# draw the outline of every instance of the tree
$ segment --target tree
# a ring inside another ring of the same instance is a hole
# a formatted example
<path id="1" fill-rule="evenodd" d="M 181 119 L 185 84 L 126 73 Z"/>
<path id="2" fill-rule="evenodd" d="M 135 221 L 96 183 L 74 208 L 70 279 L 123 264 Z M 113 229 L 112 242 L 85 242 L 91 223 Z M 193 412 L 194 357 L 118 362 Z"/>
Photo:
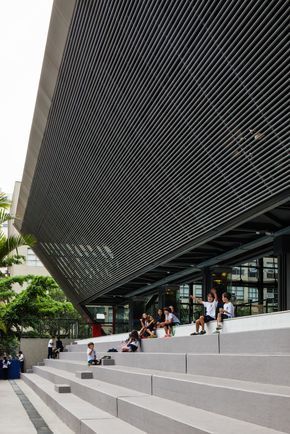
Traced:
<path id="1" fill-rule="evenodd" d="M 34 237 L 30 235 L 19 235 L 11 236 L 7 237 L 4 233 L 2 228 L 3 224 L 13 219 L 13 217 L 6 211 L 10 204 L 6 195 L 0 192 L 0 268 L 11 266 L 13 264 L 21 264 L 25 258 L 17 253 L 20 246 L 27 245 L 32 246 L 35 241 Z"/>
<path id="2" fill-rule="evenodd" d="M 66 323 L 65 318 L 72 320 L 82 319 L 73 306 L 66 298 L 63 292 L 52 277 L 44 276 L 19 276 L 0 279 L 0 320 L 6 329 L 6 334 L 16 334 L 19 339 L 21 337 L 23 329 L 34 329 L 37 334 L 40 327 L 44 328 L 47 334 L 55 334 L 58 328 L 62 328 L 65 334 L 66 328 Z M 28 286 L 19 293 L 14 292 L 12 285 L 17 282 L 22 285 L 28 282 Z M 63 321 L 56 320 L 63 317 Z"/>

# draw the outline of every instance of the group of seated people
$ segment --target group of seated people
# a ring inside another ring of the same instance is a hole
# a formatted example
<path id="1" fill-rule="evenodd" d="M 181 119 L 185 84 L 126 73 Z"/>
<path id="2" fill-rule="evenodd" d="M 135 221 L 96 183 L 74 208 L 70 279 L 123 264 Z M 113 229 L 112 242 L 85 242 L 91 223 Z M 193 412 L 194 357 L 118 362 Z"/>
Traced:
<path id="1" fill-rule="evenodd" d="M 141 346 L 141 339 L 144 338 L 157 337 L 156 334 L 157 329 L 164 328 L 165 333 L 165 337 L 171 337 L 173 327 L 180 324 L 180 322 L 174 310 L 173 305 L 162 309 L 158 309 L 156 318 L 143 312 L 142 318 L 140 320 L 141 328 L 139 331 L 133 330 L 129 335 L 128 339 L 124 342 L 123 342 L 119 351 L 124 352 L 135 352 L 139 350 Z M 223 319 L 234 318 L 234 307 L 230 300 L 232 294 L 225 292 L 222 295 L 222 300 L 218 300 L 217 292 L 213 287 L 207 296 L 207 301 L 201 300 L 191 295 L 192 300 L 199 304 L 203 305 L 205 309 L 205 313 L 198 318 L 195 323 L 196 331 L 190 334 L 193 335 L 202 335 L 206 333 L 205 328 L 205 324 L 211 321 L 217 320 L 216 332 L 218 333 L 222 327 Z M 101 364 L 101 360 L 97 360 L 93 341 L 88 344 L 87 354 L 89 366 Z M 108 351 L 118 351 L 115 348 Z M 110 358 L 109 356 L 105 356 L 102 358 Z"/>
<path id="2" fill-rule="evenodd" d="M 162 309 L 158 309 L 157 313 L 156 318 L 143 312 L 142 318 L 140 319 L 141 327 L 139 331 L 139 338 L 153 338 L 157 337 L 156 334 L 156 330 L 159 328 L 164 328 L 165 333 L 165 337 L 171 337 L 172 331 L 173 326 L 179 325 L 180 321 L 175 312 L 173 306 L 169 306 Z"/>
<path id="3" fill-rule="evenodd" d="M 195 323 L 196 331 L 190 334 L 193 335 L 202 335 L 206 333 L 205 328 L 205 323 L 212 321 L 217 320 L 216 334 L 222 329 L 222 323 L 224 319 L 233 318 L 234 316 L 234 307 L 230 300 L 231 298 L 231 294 L 226 292 L 222 293 L 222 301 L 219 301 L 216 289 L 212 288 L 207 297 L 207 301 L 202 300 L 198 299 L 191 295 L 191 297 L 195 302 L 203 305 L 205 309 L 205 314 L 200 316 Z"/>

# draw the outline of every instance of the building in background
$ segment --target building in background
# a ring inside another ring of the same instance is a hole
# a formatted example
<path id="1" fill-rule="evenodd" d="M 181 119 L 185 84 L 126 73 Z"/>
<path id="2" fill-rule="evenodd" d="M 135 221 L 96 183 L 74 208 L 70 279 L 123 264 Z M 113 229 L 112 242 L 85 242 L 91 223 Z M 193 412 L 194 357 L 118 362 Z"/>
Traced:
<path id="1" fill-rule="evenodd" d="M 269 2 L 258 0 L 251 4 L 229 0 L 222 2 L 168 2 L 132 2 L 128 8 L 121 2 L 88 2 L 55 0 L 22 183 L 17 209 L 16 226 L 21 233 L 32 233 L 38 241 L 33 249 L 83 315 L 93 319 L 98 305 L 111 308 L 113 329 L 124 319 L 134 325 L 144 310 L 149 311 L 166 304 L 177 304 L 184 320 L 192 318 L 195 309 L 186 300 L 194 291 L 203 296 L 214 285 L 219 291 L 230 290 L 245 312 L 251 311 L 253 301 L 257 301 L 256 313 L 273 309 L 290 310 L 290 226 L 289 113 L 287 63 L 287 1 Z"/>
<path id="2" fill-rule="evenodd" d="M 23 256 L 24 260 L 22 264 L 14 264 L 8 268 L 8 272 L 10 276 L 29 275 L 37 275 L 46 276 L 50 275 L 31 247 L 27 246 L 22 246 L 17 249 L 19 255 Z M 16 210 L 20 192 L 21 182 L 15 182 L 14 190 L 12 196 L 11 202 L 10 213 L 12 216 L 16 216 Z M 8 222 L 7 229 L 7 236 L 16 236 L 20 234 L 16 229 L 13 224 L 13 220 Z M 15 283 L 14 288 L 16 290 L 21 290 L 21 286 Z"/>

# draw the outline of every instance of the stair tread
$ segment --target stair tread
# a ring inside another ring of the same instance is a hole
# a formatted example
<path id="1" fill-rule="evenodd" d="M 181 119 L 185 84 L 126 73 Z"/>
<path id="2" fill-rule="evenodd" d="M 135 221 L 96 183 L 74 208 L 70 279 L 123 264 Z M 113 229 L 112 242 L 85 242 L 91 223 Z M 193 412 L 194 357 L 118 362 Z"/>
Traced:
<path id="1" fill-rule="evenodd" d="M 49 372 L 57 376 L 61 377 L 65 380 L 84 385 L 89 388 L 93 389 L 97 389 L 101 392 L 115 397 L 124 396 L 142 396 L 145 394 L 131 389 L 125 387 L 102 381 L 98 379 L 81 379 L 76 377 L 72 377 L 71 373 L 60 369 L 54 368 L 48 366 L 40 367 L 37 366 L 37 371 Z M 98 367 L 101 369 L 103 367 Z"/>
<path id="2" fill-rule="evenodd" d="M 29 380 L 47 392 L 58 404 L 60 406 L 70 411 L 79 419 L 90 428 L 93 430 L 98 429 L 96 432 L 104 434 L 108 433 L 117 432 L 124 434 L 141 434 L 145 432 L 110 414 L 96 407 L 73 394 L 66 394 L 65 398 L 54 390 L 54 385 L 49 381 L 35 374 L 21 374 L 25 376 L 28 376 Z"/>
<path id="3" fill-rule="evenodd" d="M 105 366 L 93 368 L 94 369 L 104 369 L 112 371 L 125 372 L 133 374 L 143 374 L 154 375 L 154 376 L 178 380 L 188 382 L 195 382 L 201 384 L 206 384 L 213 387 L 233 388 L 250 392 L 279 395 L 290 397 L 290 387 L 288 386 L 256 382 L 219 377 L 199 375 L 183 373 L 170 372 L 141 368 L 135 368 L 119 365 L 114 365 L 112 366 Z M 72 363 L 78 365 L 80 364 L 78 363 L 67 361 L 64 363 Z M 63 361 L 56 361 L 61 363 Z M 60 370 L 55 368 L 53 369 Z"/>
<path id="4" fill-rule="evenodd" d="M 212 412 L 178 403 L 162 398 L 146 395 L 148 396 L 136 397 L 123 397 L 119 400 L 127 402 L 147 410 L 160 414 L 178 422 L 186 424 L 211 433 L 220 434 L 231 434 L 234 432 L 237 434 L 273 434 L 281 433 L 283 432 L 235 419 Z"/>
<path id="5" fill-rule="evenodd" d="M 234 432 L 237 434 L 243 434 L 247 431 L 247 434 L 277 434 L 282 432 L 251 423 L 246 422 L 183 404 L 178 403 L 162 398 L 150 395 L 141 395 L 137 396 L 120 396 L 119 400 L 167 417 L 172 420 L 215 434 L 231 434 Z M 50 381 L 43 378 L 36 374 L 24 374 L 34 383 L 39 387 L 43 389 L 56 401 L 63 407 L 73 412 L 76 417 L 82 420 L 90 419 L 89 426 L 92 420 L 96 421 L 91 425 L 96 427 L 98 419 L 105 419 L 116 420 L 126 423 L 104 411 L 99 409 L 91 404 L 72 394 L 66 394 L 65 398 L 54 391 L 54 386 Z M 143 432 L 134 427 L 132 432 Z M 110 426 L 109 421 L 103 424 Z M 126 424 L 132 429 L 132 425 Z"/>

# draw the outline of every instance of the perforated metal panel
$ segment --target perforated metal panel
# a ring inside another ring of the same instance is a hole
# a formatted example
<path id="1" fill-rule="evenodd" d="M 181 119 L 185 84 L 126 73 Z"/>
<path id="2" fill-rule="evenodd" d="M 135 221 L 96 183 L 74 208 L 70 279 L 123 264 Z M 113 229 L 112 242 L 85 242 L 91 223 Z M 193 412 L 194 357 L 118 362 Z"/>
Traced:
<path id="1" fill-rule="evenodd" d="M 37 250 L 80 302 L 92 296 L 103 294 L 113 285 L 159 263 L 198 238 L 240 216 L 271 198 L 289 194 L 289 164 L 287 78 L 287 37 L 288 1 L 263 1 L 211 0 L 203 1 L 87 0 L 77 2 L 39 155 L 22 226 L 22 232 L 34 233 L 38 241 Z"/>

